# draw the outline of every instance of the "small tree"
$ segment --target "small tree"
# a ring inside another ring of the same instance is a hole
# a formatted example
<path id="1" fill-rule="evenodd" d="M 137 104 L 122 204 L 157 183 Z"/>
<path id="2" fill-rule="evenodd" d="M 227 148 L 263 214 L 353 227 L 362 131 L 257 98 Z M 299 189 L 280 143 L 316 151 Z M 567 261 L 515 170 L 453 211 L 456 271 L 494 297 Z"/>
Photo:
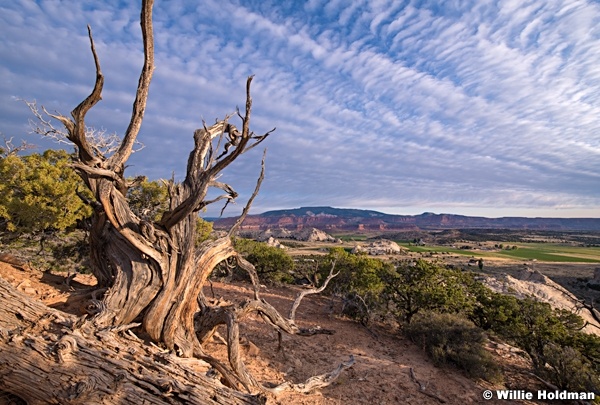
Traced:
<path id="1" fill-rule="evenodd" d="M 339 275 L 332 282 L 332 290 L 344 300 L 342 312 L 363 322 L 369 322 L 374 312 L 378 310 L 382 304 L 381 295 L 384 289 L 384 284 L 381 275 L 392 270 L 392 265 L 377 259 L 371 258 L 364 254 L 352 254 L 339 247 L 331 249 L 325 260 L 321 262 L 320 271 L 323 277 L 329 269 L 329 263 L 334 262 Z"/>
<path id="2" fill-rule="evenodd" d="M 475 306 L 476 302 L 475 296 L 471 293 L 470 288 L 474 281 L 469 276 L 456 270 L 449 269 L 438 263 L 421 260 L 407 261 L 399 263 L 394 271 L 384 273 L 385 289 L 385 298 L 392 304 L 392 309 L 402 322 L 410 323 L 414 315 L 424 310 L 430 310 L 449 313 L 468 312 Z"/>

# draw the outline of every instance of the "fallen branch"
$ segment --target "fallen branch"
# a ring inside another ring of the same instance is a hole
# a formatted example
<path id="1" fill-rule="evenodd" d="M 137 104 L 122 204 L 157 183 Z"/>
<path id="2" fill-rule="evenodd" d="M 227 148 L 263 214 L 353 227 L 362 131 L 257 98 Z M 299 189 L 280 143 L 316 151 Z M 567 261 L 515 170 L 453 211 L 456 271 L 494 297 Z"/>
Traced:
<path id="1" fill-rule="evenodd" d="M 354 356 L 351 355 L 347 362 L 343 362 L 335 369 L 331 372 L 309 378 L 306 382 L 295 384 L 289 382 L 285 382 L 271 389 L 267 390 L 275 395 L 285 391 L 291 390 L 302 393 L 308 393 L 316 389 L 323 388 L 332 384 L 339 376 L 343 371 L 353 366 L 355 362 Z"/>
<path id="2" fill-rule="evenodd" d="M 529 372 L 526 373 L 539 381 L 543 384 L 548 388 L 554 391 L 558 391 L 560 389 L 557 386 L 543 379 L 537 375 L 533 373 Z"/>
<path id="3" fill-rule="evenodd" d="M 434 393 L 427 391 L 426 392 L 427 386 L 427 385 L 420 382 L 415 375 L 412 366 L 409 370 L 410 376 L 412 381 L 416 383 L 418 387 L 420 392 L 428 396 L 437 400 L 442 403 L 446 403 L 447 401 Z"/>
<path id="4" fill-rule="evenodd" d="M 55 310 L 19 292 L 0 277 L 0 379 L 3 391 L 11 393 L 29 403 L 59 403 L 82 404 L 86 403 L 155 404 L 189 403 L 208 404 L 261 404 L 265 402 L 264 394 L 251 395 L 227 388 L 217 380 L 211 379 L 194 370 L 194 366 L 204 364 L 200 359 L 183 364 L 180 358 L 170 353 L 161 353 L 160 349 L 120 335 L 136 323 L 98 331 L 89 320 Z"/>

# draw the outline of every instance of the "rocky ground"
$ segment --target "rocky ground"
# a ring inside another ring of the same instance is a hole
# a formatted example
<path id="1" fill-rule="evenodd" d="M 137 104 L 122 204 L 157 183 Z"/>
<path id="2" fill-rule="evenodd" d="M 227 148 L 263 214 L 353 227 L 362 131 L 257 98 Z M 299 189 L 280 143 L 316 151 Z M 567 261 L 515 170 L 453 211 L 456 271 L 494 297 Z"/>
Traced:
<path id="1" fill-rule="evenodd" d="M 337 315 L 336 303 L 324 296 L 306 296 L 298 311 L 297 320 L 301 326 L 315 326 L 335 330 L 335 334 L 309 337 L 290 336 L 283 339 L 283 350 L 278 351 L 277 334 L 257 317 L 251 320 L 240 329 L 243 340 L 245 361 L 250 371 L 263 383 L 279 383 L 288 380 L 299 383 L 314 375 L 330 372 L 341 362 L 348 360 L 351 354 L 357 362 L 331 386 L 310 394 L 286 393 L 270 399 L 271 404 L 436 404 L 522 403 L 536 403 L 525 401 L 484 401 L 481 394 L 484 390 L 506 388 L 533 391 L 544 387 L 529 374 L 529 364 L 519 352 L 503 344 L 490 343 L 489 349 L 503 366 L 506 381 L 495 386 L 482 381 L 472 381 L 454 369 L 434 367 L 421 350 L 394 330 L 383 326 L 374 326 L 370 329 Z M 95 282 L 92 276 L 78 274 L 70 279 L 66 273 L 43 272 L 26 267 L 16 267 L 0 261 L 0 276 L 22 291 L 43 301 L 48 305 L 67 312 L 81 314 Z M 291 288 L 266 288 L 261 295 L 285 314 L 299 290 Z M 237 301 L 251 293 L 247 285 L 214 283 L 207 289 L 206 294 Z M 207 350 L 226 358 L 225 346 L 216 340 L 208 345 Z M 0 395 L 0 404 L 8 402 L 10 396 Z"/>

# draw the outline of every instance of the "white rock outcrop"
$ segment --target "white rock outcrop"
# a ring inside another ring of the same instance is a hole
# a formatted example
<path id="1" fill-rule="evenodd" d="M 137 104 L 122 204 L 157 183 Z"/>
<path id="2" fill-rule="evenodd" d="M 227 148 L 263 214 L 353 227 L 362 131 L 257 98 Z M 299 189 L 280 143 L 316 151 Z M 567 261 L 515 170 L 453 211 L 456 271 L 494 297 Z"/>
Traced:
<path id="1" fill-rule="evenodd" d="M 357 245 L 352 251 L 352 253 L 359 253 L 363 252 L 372 255 L 392 255 L 401 254 L 405 252 L 406 250 L 393 241 L 385 239 L 379 239 L 374 241 L 373 241 L 366 245 Z"/>
<path id="2" fill-rule="evenodd" d="M 549 303 L 553 308 L 563 309 L 575 312 L 585 320 L 591 324 L 583 328 L 586 332 L 600 335 L 600 326 L 588 311 L 584 309 L 576 310 L 581 307 L 578 299 L 569 291 L 540 272 L 526 267 L 518 272 L 514 277 L 507 274 L 499 276 L 484 276 L 482 281 L 495 292 L 516 296 L 518 298 L 530 297 L 541 302 Z"/>

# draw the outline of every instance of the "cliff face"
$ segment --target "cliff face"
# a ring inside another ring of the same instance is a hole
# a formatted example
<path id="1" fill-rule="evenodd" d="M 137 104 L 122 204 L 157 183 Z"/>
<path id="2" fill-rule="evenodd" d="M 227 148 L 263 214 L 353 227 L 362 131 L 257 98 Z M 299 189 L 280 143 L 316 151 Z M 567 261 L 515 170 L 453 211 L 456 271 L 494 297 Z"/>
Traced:
<path id="1" fill-rule="evenodd" d="M 581 231 L 600 231 L 600 218 L 535 218 L 513 217 L 493 218 L 464 216 L 460 215 L 426 213 L 414 216 L 404 215 L 392 215 L 374 211 L 351 209 L 340 209 L 329 207 L 305 207 L 296 209 L 272 211 L 257 215 L 249 215 L 242 225 L 241 229 L 252 230 L 264 230 L 270 228 L 302 229 L 308 227 L 321 229 L 325 231 L 343 230 L 348 231 L 374 230 L 381 231 L 406 231 L 424 229 L 468 229 L 472 228 L 534 230 Z M 213 226 L 217 229 L 230 227 L 235 222 L 235 218 L 223 218 L 215 221 Z"/>

